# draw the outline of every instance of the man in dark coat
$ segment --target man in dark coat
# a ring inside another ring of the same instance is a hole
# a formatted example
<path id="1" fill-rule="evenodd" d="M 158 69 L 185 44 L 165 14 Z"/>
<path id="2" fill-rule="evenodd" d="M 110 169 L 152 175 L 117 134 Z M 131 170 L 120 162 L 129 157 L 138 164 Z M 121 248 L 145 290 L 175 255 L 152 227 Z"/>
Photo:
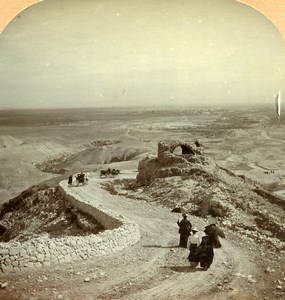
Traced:
<path id="1" fill-rule="evenodd" d="M 177 224 L 179 227 L 180 240 L 179 245 L 182 247 L 187 248 L 187 244 L 189 236 L 190 236 L 192 225 L 188 219 L 186 214 L 182 214 L 183 218 L 180 222 L 178 218 Z"/>

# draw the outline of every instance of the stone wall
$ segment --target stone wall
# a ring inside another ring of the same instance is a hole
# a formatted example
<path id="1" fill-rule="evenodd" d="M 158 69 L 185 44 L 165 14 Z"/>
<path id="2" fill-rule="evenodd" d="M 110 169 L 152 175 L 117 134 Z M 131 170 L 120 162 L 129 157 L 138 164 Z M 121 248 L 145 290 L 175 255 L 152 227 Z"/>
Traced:
<path id="1" fill-rule="evenodd" d="M 60 189 L 63 195 L 75 206 L 82 211 L 92 216 L 103 225 L 106 230 L 98 234 L 93 234 L 85 236 L 63 236 L 59 238 L 50 238 L 47 236 L 42 236 L 38 238 L 34 238 L 24 242 L 14 242 L 0 243 L 0 267 L 2 272 L 10 272 L 29 269 L 30 268 L 40 268 L 44 266 L 57 265 L 64 262 L 71 262 L 77 260 L 90 258 L 96 256 L 101 256 L 116 251 L 121 250 L 128 246 L 135 244 L 140 239 L 139 226 L 110 211 L 106 210 L 101 206 L 92 205 L 83 199 L 78 199 L 66 193 L 63 182 L 60 182 Z"/>

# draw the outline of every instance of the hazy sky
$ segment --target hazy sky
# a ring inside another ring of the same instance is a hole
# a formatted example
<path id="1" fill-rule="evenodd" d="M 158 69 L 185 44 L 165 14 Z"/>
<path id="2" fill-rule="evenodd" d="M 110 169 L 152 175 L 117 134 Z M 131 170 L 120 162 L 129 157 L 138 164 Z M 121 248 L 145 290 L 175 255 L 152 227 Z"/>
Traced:
<path id="1" fill-rule="evenodd" d="M 104 106 L 167 105 L 172 104 L 183 105 L 215 103 L 262 103 L 274 101 L 274 95 L 285 87 L 285 43 L 280 34 L 270 21 L 254 9 L 236 1 L 226 0 L 91 0 L 47 0 L 30 7 L 15 18 L 0 35 L 0 107 L 23 108 L 83 107 Z"/>

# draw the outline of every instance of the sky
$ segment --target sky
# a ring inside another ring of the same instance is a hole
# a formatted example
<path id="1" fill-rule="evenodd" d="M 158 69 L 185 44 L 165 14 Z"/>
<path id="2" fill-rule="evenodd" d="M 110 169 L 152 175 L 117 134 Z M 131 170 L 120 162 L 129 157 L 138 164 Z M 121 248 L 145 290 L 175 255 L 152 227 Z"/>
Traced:
<path id="1" fill-rule="evenodd" d="M 285 42 L 273 24 L 259 12 L 248 6 L 233 0 L 109 0 L 48 0 L 33 5 L 14 18 L 0 35 L 0 108 L 54 108 L 77 107 L 140 106 L 188 105 L 266 103 L 273 101 L 279 89 L 285 89 Z"/>

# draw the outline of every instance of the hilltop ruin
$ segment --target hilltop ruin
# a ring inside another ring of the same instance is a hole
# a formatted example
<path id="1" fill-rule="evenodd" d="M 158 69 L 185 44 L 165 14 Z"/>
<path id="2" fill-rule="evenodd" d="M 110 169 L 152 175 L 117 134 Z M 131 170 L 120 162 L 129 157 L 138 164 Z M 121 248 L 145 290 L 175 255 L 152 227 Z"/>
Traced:
<path id="1" fill-rule="evenodd" d="M 138 168 L 139 173 L 137 177 L 138 182 L 143 185 L 147 185 L 151 183 L 155 178 L 161 177 L 180 176 L 178 175 L 188 174 L 190 171 L 189 167 L 206 165 L 206 158 L 204 155 L 204 147 L 201 142 L 197 140 L 193 142 L 189 142 L 177 140 L 171 141 L 160 141 L 158 144 L 157 158 L 147 158 L 141 161 L 140 162 Z"/>
<path id="2" fill-rule="evenodd" d="M 171 209 L 179 207 L 190 214 L 205 218 L 210 216 L 218 218 L 223 225 L 231 229 L 242 232 L 247 231 L 257 239 L 266 240 L 280 248 L 284 247 L 285 237 L 284 214 L 285 208 L 284 201 L 268 191 L 260 184 L 248 178 L 236 175 L 231 171 L 221 167 L 212 159 L 204 155 L 204 146 L 199 142 L 185 142 L 173 140 L 175 141 L 159 141 L 157 157 L 148 157 L 140 161 L 138 167 L 138 174 L 135 180 L 117 180 L 105 184 L 105 188 L 115 194 L 162 205 Z M 271 212 L 269 216 L 267 211 Z"/>

